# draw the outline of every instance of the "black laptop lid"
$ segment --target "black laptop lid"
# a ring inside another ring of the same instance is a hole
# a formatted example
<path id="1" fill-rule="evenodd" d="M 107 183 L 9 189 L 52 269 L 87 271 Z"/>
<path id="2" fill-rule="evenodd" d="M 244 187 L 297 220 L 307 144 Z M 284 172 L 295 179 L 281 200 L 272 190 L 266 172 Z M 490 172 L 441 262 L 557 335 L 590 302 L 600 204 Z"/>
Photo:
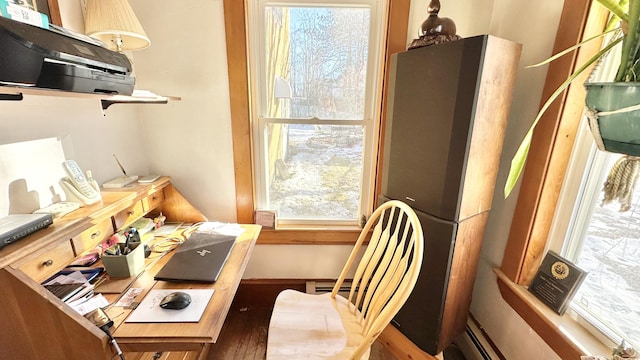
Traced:
<path id="1" fill-rule="evenodd" d="M 194 232 L 176 251 L 176 252 L 160 271 L 154 277 L 155 280 L 190 282 L 199 282 L 212 283 L 216 281 L 235 243 L 236 236 Z"/>

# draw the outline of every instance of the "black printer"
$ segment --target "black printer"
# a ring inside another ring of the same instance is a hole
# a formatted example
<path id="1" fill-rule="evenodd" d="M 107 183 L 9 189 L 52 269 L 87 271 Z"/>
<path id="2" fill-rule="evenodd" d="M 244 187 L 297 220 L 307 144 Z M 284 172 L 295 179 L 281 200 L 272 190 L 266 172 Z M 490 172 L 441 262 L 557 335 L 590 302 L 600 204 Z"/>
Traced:
<path id="1" fill-rule="evenodd" d="M 46 29 L 23 23 L 0 16 L 0 85 L 45 88 L 84 93 L 132 95 L 136 79 L 131 75 L 132 65 L 126 55 L 108 49 L 88 40 L 64 31 L 64 29 Z"/>

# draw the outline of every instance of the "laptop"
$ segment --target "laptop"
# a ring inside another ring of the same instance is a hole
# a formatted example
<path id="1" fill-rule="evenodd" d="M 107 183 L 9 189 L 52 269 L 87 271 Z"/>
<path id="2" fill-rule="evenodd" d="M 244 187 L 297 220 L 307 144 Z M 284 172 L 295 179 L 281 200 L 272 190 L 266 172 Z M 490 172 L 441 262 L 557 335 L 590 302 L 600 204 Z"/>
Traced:
<path id="1" fill-rule="evenodd" d="M 11 243 L 21 239 L 34 232 L 47 227 L 53 223 L 53 218 L 51 214 L 13 214 L 0 218 L 0 249 Z"/>
<path id="2" fill-rule="evenodd" d="M 176 251 L 176 252 L 154 277 L 155 280 L 189 282 L 213 283 L 217 280 L 223 267 L 226 262 L 235 243 L 236 236 L 194 232 Z"/>

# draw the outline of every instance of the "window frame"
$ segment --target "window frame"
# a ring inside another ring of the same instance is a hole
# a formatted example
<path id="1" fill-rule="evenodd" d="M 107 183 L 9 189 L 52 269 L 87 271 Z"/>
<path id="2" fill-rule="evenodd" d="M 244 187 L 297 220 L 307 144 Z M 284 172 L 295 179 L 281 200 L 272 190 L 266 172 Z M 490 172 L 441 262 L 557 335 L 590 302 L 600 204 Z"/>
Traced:
<path id="1" fill-rule="evenodd" d="M 249 72 L 250 84 L 254 85 L 252 101 L 252 122 L 254 159 L 263 159 L 254 163 L 254 186 L 256 207 L 268 209 L 265 204 L 268 198 L 270 180 L 266 178 L 268 158 L 264 135 L 266 127 L 271 124 L 304 124 L 360 126 L 364 129 L 363 133 L 361 177 L 359 186 L 360 194 L 358 201 L 358 215 L 351 219 L 329 219 L 331 220 L 292 218 L 278 220 L 279 228 L 290 229 L 304 229 L 309 227 L 338 229 L 343 228 L 352 229 L 358 225 L 363 214 L 369 215 L 375 201 L 374 191 L 376 147 L 379 133 L 380 103 L 383 74 L 377 75 L 383 69 L 384 25 L 383 19 L 386 15 L 386 9 L 376 0 L 348 0 L 344 4 L 351 8 L 369 8 L 371 18 L 369 31 L 366 84 L 364 97 L 365 101 L 362 119 L 301 119 L 292 117 L 286 118 L 271 117 L 266 114 L 268 106 L 265 70 L 266 54 L 264 34 L 252 37 L 248 36 L 250 69 L 256 69 Z M 249 0 L 248 23 L 247 28 L 253 27 L 260 30 L 264 27 L 265 7 L 271 0 Z M 277 3 L 276 6 L 301 7 L 326 7 L 341 8 L 343 3 L 338 6 L 333 2 L 322 0 L 305 1 L 295 0 L 286 0 Z M 252 59 L 251 55 L 252 51 L 256 51 Z"/>
<path id="2" fill-rule="evenodd" d="M 231 121 L 233 142 L 236 201 L 236 221 L 240 223 L 254 223 L 255 193 L 253 180 L 252 137 L 249 109 L 250 103 L 247 49 L 246 44 L 246 1 L 223 0 L 226 39 L 227 61 L 229 78 Z M 409 18 L 410 0 L 390 0 L 387 8 L 388 16 L 386 42 L 383 47 L 385 53 L 382 97 L 380 114 L 379 138 L 384 140 L 384 134 L 389 63 L 391 54 L 405 50 Z M 324 230 L 313 229 L 307 230 L 262 230 L 258 240 L 258 244 L 354 244 L 360 232 L 359 228 L 341 230 L 330 229 Z M 375 165 L 376 173 L 374 194 L 380 194 L 381 164 L 384 145 L 381 140 L 377 150 Z"/>
<path id="3" fill-rule="evenodd" d="M 501 268 L 494 270 L 500 292 L 503 298 L 562 359 L 577 359 L 588 353 L 606 353 L 610 351 L 567 315 L 560 317 L 545 307 L 526 290 L 539 266 L 546 250 L 549 234 L 560 192 L 583 110 L 585 93 L 582 83 L 588 74 L 577 79 L 547 111 L 538 124 L 533 135 L 529 156 L 525 168 Z M 606 21 L 607 11 L 595 1 L 583 0 L 567 0 L 564 4 L 552 53 L 557 53 L 589 37 L 601 32 Z M 543 101 L 581 64 L 599 50 L 600 43 L 595 41 L 566 56 L 553 62 L 549 66 L 542 97 Z"/>
<path id="4" fill-rule="evenodd" d="M 595 209 L 602 200 L 602 187 L 613 164 L 621 155 L 599 151 L 587 124 L 587 119 L 583 118 L 579 128 L 562 192 L 560 196 L 560 201 L 552 227 L 548 244 L 548 248 L 576 263 L 579 262 L 576 258 L 586 239 L 586 234 Z M 612 328 L 585 309 L 581 308 L 575 297 L 568 311 L 570 317 L 574 318 L 600 341 L 613 349 L 626 339 L 621 331 Z M 617 203 L 609 206 L 616 207 Z"/>

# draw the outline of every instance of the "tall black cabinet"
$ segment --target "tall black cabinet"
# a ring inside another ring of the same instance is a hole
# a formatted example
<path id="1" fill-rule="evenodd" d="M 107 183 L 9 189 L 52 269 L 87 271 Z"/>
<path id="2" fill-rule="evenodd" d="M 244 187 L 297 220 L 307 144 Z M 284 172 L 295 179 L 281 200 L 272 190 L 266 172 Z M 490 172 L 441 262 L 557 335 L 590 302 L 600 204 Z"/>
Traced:
<path id="1" fill-rule="evenodd" d="M 391 59 L 389 92 L 384 145 L 382 194 L 379 200 L 399 199 L 412 206 L 420 218 L 425 238 L 424 258 L 418 282 L 412 294 L 393 322 L 400 331 L 422 349 L 431 354 L 438 354 L 465 330 L 481 245 L 494 191 L 504 135 L 521 48 L 519 44 L 492 36 L 483 35 L 451 42 L 414 49 L 393 55 Z"/>

